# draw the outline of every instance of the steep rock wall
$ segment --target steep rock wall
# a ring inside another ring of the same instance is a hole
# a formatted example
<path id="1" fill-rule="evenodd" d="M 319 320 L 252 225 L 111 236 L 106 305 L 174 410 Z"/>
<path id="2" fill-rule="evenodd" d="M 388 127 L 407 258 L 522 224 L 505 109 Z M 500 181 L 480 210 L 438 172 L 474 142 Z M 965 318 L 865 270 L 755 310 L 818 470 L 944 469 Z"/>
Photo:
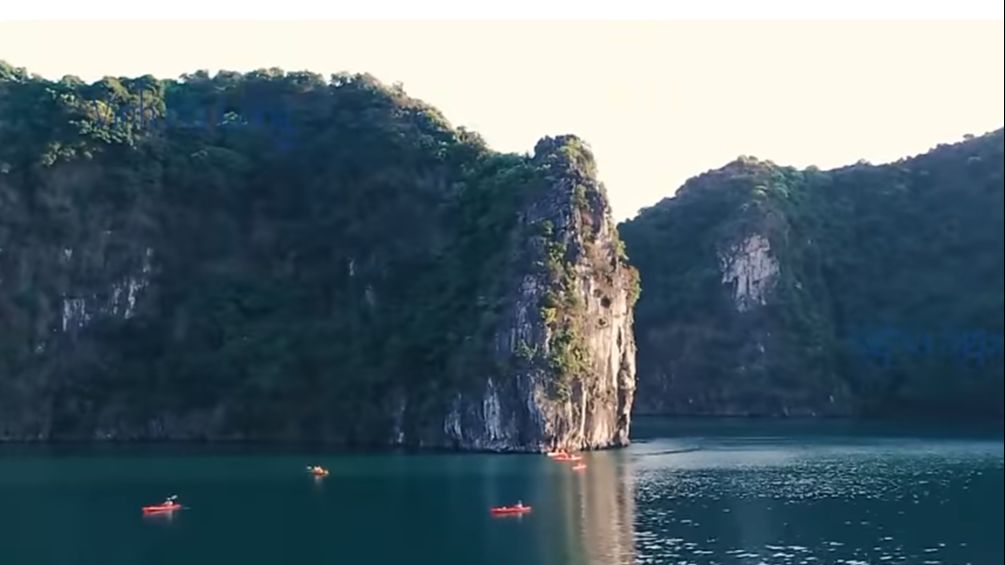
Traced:
<path id="1" fill-rule="evenodd" d="M 494 355 L 501 360 L 516 360 L 514 375 L 502 383 L 488 377 L 481 390 L 456 396 L 442 426 L 446 439 L 458 445 L 481 449 L 516 449 L 536 451 L 558 448 L 587 449 L 627 445 L 635 383 L 635 349 L 632 311 L 637 274 L 626 262 L 602 186 L 574 160 L 581 156 L 592 166 L 592 158 L 575 138 L 543 139 L 535 149 L 535 161 L 549 167 L 548 188 L 529 200 L 521 213 L 521 233 L 541 233 L 540 226 L 550 226 L 544 234 L 515 243 L 515 253 L 531 270 L 515 279 L 511 305 L 494 338 Z M 570 376 L 554 365 L 556 332 L 571 329 L 577 336 L 581 366 Z M 575 306 L 567 319 L 548 324 L 542 307 L 556 291 Z M 562 249 L 567 280 L 556 280 L 555 274 L 543 268 L 550 248 Z M 555 379 L 569 379 L 566 390 L 557 393 Z M 557 327 L 564 322 L 571 328 Z"/>

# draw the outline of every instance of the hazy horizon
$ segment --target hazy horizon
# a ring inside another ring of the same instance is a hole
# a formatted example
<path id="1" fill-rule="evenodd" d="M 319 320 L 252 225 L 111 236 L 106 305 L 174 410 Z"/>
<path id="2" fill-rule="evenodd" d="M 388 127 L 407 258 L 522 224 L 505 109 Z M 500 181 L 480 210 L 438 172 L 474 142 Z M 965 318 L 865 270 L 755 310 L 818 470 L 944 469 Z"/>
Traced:
<path id="1" fill-rule="evenodd" d="M 1003 126 L 1003 22 L 748 22 L 434 22 L 0 22 L 0 59 L 52 80 L 72 74 L 90 82 L 105 76 L 155 76 L 169 79 L 201 69 L 246 71 L 271 67 L 329 74 L 341 71 L 370 73 L 386 83 L 401 82 L 409 94 L 439 108 L 452 124 L 477 130 L 497 151 L 527 152 L 541 136 L 574 133 L 592 146 L 617 219 L 624 219 L 672 194 L 687 179 L 745 154 L 795 167 L 834 168 L 864 159 L 877 164 L 921 153 L 937 145 L 995 130 Z M 54 38 L 74 49 L 56 51 Z"/>

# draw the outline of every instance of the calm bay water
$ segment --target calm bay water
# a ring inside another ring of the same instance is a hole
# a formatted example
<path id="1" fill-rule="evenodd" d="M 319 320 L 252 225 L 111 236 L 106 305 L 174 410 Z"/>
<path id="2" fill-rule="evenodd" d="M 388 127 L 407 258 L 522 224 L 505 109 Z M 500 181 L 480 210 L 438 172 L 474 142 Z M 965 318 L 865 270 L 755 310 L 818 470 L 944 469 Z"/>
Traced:
<path id="1" fill-rule="evenodd" d="M 1001 428 L 940 430 L 901 426 L 863 427 L 832 423 L 642 420 L 634 428 L 634 444 L 628 449 L 586 454 L 587 469 L 579 474 L 542 456 L 467 454 L 336 454 L 301 448 L 202 446 L 0 446 L 0 565 L 235 564 L 573 564 L 609 565 L 633 563 L 702 564 L 999 564 L 1003 562 L 1003 446 Z M 172 516 L 141 517 L 140 506 L 177 493 L 187 508 Z M 521 500 L 535 509 L 524 517 L 492 518 L 487 508 Z M 331 476 L 317 481 L 306 474 L 305 465 L 316 463 L 330 468 Z"/>

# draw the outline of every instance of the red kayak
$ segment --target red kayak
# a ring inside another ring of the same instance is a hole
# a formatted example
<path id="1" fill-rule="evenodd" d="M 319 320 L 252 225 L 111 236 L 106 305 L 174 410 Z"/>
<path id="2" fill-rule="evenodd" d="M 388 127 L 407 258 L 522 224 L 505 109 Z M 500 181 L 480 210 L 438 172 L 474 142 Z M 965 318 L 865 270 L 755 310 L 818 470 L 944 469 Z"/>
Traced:
<path id="1" fill-rule="evenodd" d="M 166 513 L 178 510 L 182 508 L 181 504 L 175 503 L 171 503 L 167 504 L 161 504 L 141 507 L 144 514 Z"/>
<path id="2" fill-rule="evenodd" d="M 496 515 L 519 515 L 531 512 L 532 507 L 521 504 L 516 504 L 518 505 L 510 506 L 492 507 L 490 510 L 491 514 Z"/>

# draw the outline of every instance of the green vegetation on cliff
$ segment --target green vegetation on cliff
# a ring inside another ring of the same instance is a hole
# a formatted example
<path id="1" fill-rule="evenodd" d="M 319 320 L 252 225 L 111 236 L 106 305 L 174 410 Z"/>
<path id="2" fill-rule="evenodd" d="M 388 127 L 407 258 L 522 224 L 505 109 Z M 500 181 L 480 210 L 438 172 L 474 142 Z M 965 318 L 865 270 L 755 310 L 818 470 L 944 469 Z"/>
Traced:
<path id="1" fill-rule="evenodd" d="M 798 170 L 746 157 L 690 180 L 674 195 L 620 226 L 629 254 L 641 273 L 644 292 L 638 306 L 639 376 L 638 406 L 642 411 L 711 414 L 941 413 L 1002 414 L 1003 237 L 1003 135 L 1001 130 L 891 164 L 874 166 L 863 163 L 830 171 Z"/>
<path id="2" fill-rule="evenodd" d="M 366 75 L 319 75 L 270 69 L 243 74 L 199 72 L 174 80 L 107 78 L 90 85 L 70 76 L 54 83 L 0 63 L 0 437 L 166 436 L 295 437 L 366 443 L 386 441 L 395 414 L 395 397 L 409 397 L 405 427 L 442 426 L 434 417 L 454 392 L 489 376 L 510 377 L 491 352 L 498 317 L 511 300 L 511 283 L 533 259 L 514 252 L 522 204 L 555 180 L 552 158 L 492 153 L 475 133 L 451 127 L 436 110 Z M 570 137 L 554 158 L 592 169 L 592 158 L 580 164 L 580 142 Z M 562 353 L 552 366 L 558 380 L 579 369 Z M 549 264 L 559 274 L 569 260 L 557 252 Z"/>

